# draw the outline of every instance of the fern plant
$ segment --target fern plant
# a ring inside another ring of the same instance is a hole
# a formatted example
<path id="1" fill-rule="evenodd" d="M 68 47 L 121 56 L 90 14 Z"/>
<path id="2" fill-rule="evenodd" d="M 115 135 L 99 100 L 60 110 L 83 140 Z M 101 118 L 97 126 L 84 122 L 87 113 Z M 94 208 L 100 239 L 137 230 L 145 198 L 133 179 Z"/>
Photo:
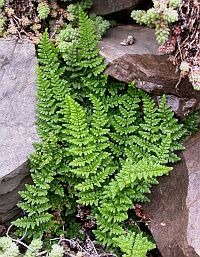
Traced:
<path id="1" fill-rule="evenodd" d="M 57 174 L 57 171 L 60 167 L 63 155 L 62 150 L 58 144 L 55 136 L 50 134 L 48 139 L 43 141 L 43 144 L 39 144 L 35 145 L 36 151 L 30 158 L 31 174 L 34 184 L 35 185 L 26 185 L 26 191 L 21 192 L 20 194 L 23 200 L 19 205 L 28 215 L 13 222 L 16 226 L 20 228 L 23 234 L 24 229 L 28 229 L 27 234 L 28 237 L 41 238 L 46 231 L 50 233 L 54 230 L 58 229 L 59 224 L 54 217 L 52 212 L 53 210 L 52 206 L 56 204 L 50 201 L 49 195 L 50 191 L 55 194 L 57 195 L 57 201 L 59 201 L 59 198 L 64 196 L 62 192 L 63 188 L 60 193 L 57 187 L 54 192 L 51 189 L 54 178 Z"/>
<path id="2" fill-rule="evenodd" d="M 68 15 L 67 17 L 70 22 L 75 26 L 79 23 L 79 12 L 81 8 L 84 12 L 85 12 L 91 8 L 93 3 L 92 4 L 92 0 L 83 0 L 81 1 L 80 1 L 75 4 L 71 4 L 67 7 L 67 11 Z M 93 21 L 94 25 L 95 34 L 98 38 L 100 40 L 105 33 L 111 26 L 112 22 L 106 20 L 100 16 L 96 16 L 93 12 L 90 16 L 90 19 Z"/>
<path id="3" fill-rule="evenodd" d="M 46 31 L 42 36 L 38 50 L 38 56 L 40 65 L 37 69 L 37 94 L 38 98 L 37 109 L 37 130 L 42 140 L 42 144 L 35 144 L 35 148 L 36 152 L 30 158 L 31 175 L 34 183 L 34 185 L 26 185 L 26 191 L 20 193 L 23 200 L 19 205 L 28 215 L 16 221 L 13 223 L 22 230 L 26 228 L 28 229 L 28 236 L 33 236 L 37 238 L 41 237 L 46 232 L 54 232 L 60 229 L 63 225 L 60 219 L 56 219 L 54 212 L 60 215 L 60 212 L 64 211 L 63 205 L 70 209 L 68 212 L 69 216 L 73 212 L 71 207 L 73 204 L 73 193 L 71 197 L 65 195 L 64 191 L 68 184 L 68 178 L 63 167 L 66 163 L 66 152 L 65 147 L 66 142 L 63 138 L 63 134 L 62 130 L 64 115 L 64 102 L 66 93 L 68 90 L 67 85 L 60 77 L 63 72 L 63 68 L 59 68 L 60 64 L 57 50 L 51 42 Z"/>
<path id="4" fill-rule="evenodd" d="M 98 42 L 98 38 L 95 33 L 94 24 L 92 20 L 88 18 L 81 8 L 80 10 L 79 15 L 79 28 L 75 29 L 70 25 L 66 27 L 66 29 L 61 32 L 57 39 L 57 43 L 60 51 L 61 52 L 66 63 L 66 80 L 71 84 L 70 90 L 70 94 L 79 102 L 83 102 L 87 101 L 87 96 L 91 93 L 95 95 L 103 95 L 106 89 L 107 77 L 103 72 L 106 66 L 103 61 L 103 58 L 99 56 L 99 49 L 95 48 Z"/>
<path id="5" fill-rule="evenodd" d="M 92 0 L 84 0 L 80 1 L 75 4 L 70 4 L 67 8 L 68 16 L 68 20 L 76 24 L 78 23 L 79 17 L 78 19 L 79 13 L 79 9 L 83 9 L 81 10 L 86 11 L 91 8 L 93 3 L 92 4 Z"/>
<path id="6" fill-rule="evenodd" d="M 37 72 L 38 80 L 38 120 L 37 124 L 42 143 L 36 145 L 36 152 L 30 158 L 31 173 L 34 184 L 26 186 L 26 191 L 21 192 L 22 200 L 19 206 L 26 212 L 26 216 L 13 222 L 21 230 L 28 229 L 28 236 L 40 238 L 46 233 L 53 235 L 58 234 L 63 227 L 70 231 L 69 220 L 72 225 L 76 217 L 76 205 L 81 204 L 91 209 L 91 217 L 96 220 L 97 228 L 94 233 L 99 242 L 116 250 L 120 248 L 124 257 L 144 257 L 147 252 L 155 247 L 154 243 L 140 230 L 139 226 L 127 227 L 126 222 L 129 218 L 129 211 L 134 208 L 135 203 L 148 201 L 148 194 L 152 185 L 158 183 L 158 177 L 169 173 L 172 168 L 167 164 L 179 160 L 175 151 L 183 149 L 181 142 L 188 130 L 174 118 L 172 110 L 166 106 L 166 97 L 163 97 L 159 107 L 157 107 L 149 95 L 140 90 L 136 89 L 134 83 L 128 86 L 121 83 L 110 82 L 103 73 L 105 66 L 96 47 L 98 40 L 95 35 L 94 24 L 80 8 L 79 13 L 79 28 L 72 27 L 61 34 L 57 42 L 64 62 L 60 60 L 58 51 L 50 41 L 46 31 L 42 37 L 39 48 L 39 59 L 40 65 Z"/>
<path id="7" fill-rule="evenodd" d="M 38 117 L 37 124 L 37 129 L 41 139 L 47 139 L 50 132 L 54 132 L 54 134 L 59 134 L 61 130 L 60 121 L 62 117 L 61 111 L 59 114 L 59 112 L 62 108 L 66 93 L 68 89 L 65 81 L 62 80 L 61 77 L 65 69 L 60 67 L 60 61 L 58 55 L 59 55 L 58 51 L 53 44 L 49 39 L 47 30 L 43 35 L 38 46 L 38 58 L 40 65 L 37 69 L 37 99 L 38 97 L 37 108 L 38 113 L 37 116 Z"/>
<path id="8" fill-rule="evenodd" d="M 87 88 L 90 92 L 97 94 L 101 94 L 102 95 L 105 89 L 106 78 L 108 78 L 103 73 L 104 70 L 106 66 L 103 61 L 103 57 L 99 57 L 99 49 L 96 47 L 98 43 L 98 39 L 96 35 L 95 34 L 94 25 L 93 23 L 82 10 L 83 9 L 80 9 L 79 14 L 79 40 L 78 38 L 79 44 L 79 53 L 78 58 L 79 64 L 83 71 L 81 81 Z"/>
<path id="9" fill-rule="evenodd" d="M 67 99 L 71 115 L 70 114 L 69 131 L 69 150 L 68 150 L 72 160 L 69 164 L 70 168 L 70 172 L 76 176 L 81 181 L 74 188 L 78 191 L 77 195 L 79 199 L 78 203 L 88 206 L 98 206 L 100 198 L 102 187 L 106 182 L 107 178 L 113 174 L 116 168 L 112 165 L 112 157 L 108 150 L 109 144 L 109 138 L 105 135 L 107 135 L 108 131 L 105 126 L 108 121 L 106 115 L 100 102 L 94 96 L 90 96 L 94 106 L 94 111 L 91 118 L 90 128 L 87 123 L 86 114 L 83 110 L 72 98 L 68 96 Z M 104 118 L 103 122 L 102 122 L 101 118 Z"/>
<path id="10" fill-rule="evenodd" d="M 70 172 L 78 178 L 80 182 L 75 187 L 78 203 L 88 206 L 93 207 L 93 214 L 96 219 L 97 225 L 97 231 L 94 232 L 98 240 L 104 244 L 116 248 L 120 245 L 117 244 L 119 238 L 123 238 L 126 234 L 123 222 L 128 219 L 128 210 L 133 208 L 133 202 L 148 200 L 144 193 L 149 193 L 149 189 L 151 185 L 157 183 L 157 177 L 168 173 L 172 168 L 162 165 L 168 162 L 172 138 L 169 129 L 167 135 L 165 135 L 166 131 L 159 131 L 160 136 L 155 135 L 153 136 L 149 133 L 151 144 L 146 142 L 147 147 L 142 149 L 144 155 L 139 159 L 125 157 L 121 163 L 123 168 L 113 166 L 108 150 L 109 144 L 108 129 L 103 127 L 108 123 L 102 112 L 101 116 L 97 112 L 91 116 L 96 118 L 90 122 L 90 126 L 88 125 L 84 111 L 69 95 L 67 98 L 67 108 L 68 118 L 70 113 L 70 118 L 68 135 L 69 145 L 69 153 L 73 160 L 69 164 L 71 167 Z M 159 116 L 158 110 L 145 94 L 143 97 L 144 121 L 147 122 L 140 125 L 144 127 L 149 131 L 156 132 L 164 125 Z M 137 243 L 133 241 L 134 236 L 130 236 L 131 248 L 127 248 L 124 256 L 132 256 L 133 249 L 138 249 L 137 256 L 145 256 L 146 252 L 154 247 L 154 243 L 147 243 L 139 250 Z M 127 124 L 127 131 L 133 135 L 138 133 L 137 126 L 133 126 L 134 120 L 129 115 L 133 107 L 126 105 L 127 111 L 121 111 L 126 118 Z M 101 106 L 95 97 L 92 97 L 95 110 Z M 155 142 L 162 138 L 159 149 L 154 146 Z M 178 125 L 173 128 L 178 132 L 183 129 L 181 125 Z M 130 244 L 126 236 L 123 244 Z M 99 123 L 100 118 L 104 117 L 105 123 Z M 101 146 L 96 140 L 100 137 Z M 129 98 L 122 96 L 123 100 L 120 103 Z M 143 235 L 143 240 L 148 242 L 147 238 Z M 141 147 L 146 144 L 145 143 L 138 145 Z M 136 117 L 135 124 L 139 123 Z M 150 111 L 148 110 L 151 105 L 153 105 Z M 127 137 L 130 141 L 131 134 Z M 135 97 L 141 96 L 136 93 Z M 140 115 L 138 120 L 141 121 Z M 108 144 L 104 144 L 107 140 Z"/>

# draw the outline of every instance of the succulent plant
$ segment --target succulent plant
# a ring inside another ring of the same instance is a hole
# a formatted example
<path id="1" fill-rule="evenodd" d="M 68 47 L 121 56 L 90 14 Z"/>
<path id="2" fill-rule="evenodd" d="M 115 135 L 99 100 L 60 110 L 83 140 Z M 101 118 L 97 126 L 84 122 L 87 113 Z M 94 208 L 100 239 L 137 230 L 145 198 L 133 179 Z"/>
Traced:
<path id="1" fill-rule="evenodd" d="M 177 9 L 180 3 L 180 0 L 155 0 L 153 1 L 154 7 L 146 11 L 136 10 L 132 11 L 131 16 L 137 23 L 141 24 L 145 24 L 151 28 L 155 28 L 156 40 L 157 38 L 158 43 L 162 45 L 163 44 L 167 41 L 170 33 L 169 25 L 174 22 L 178 20 L 178 13 L 176 9 Z"/>
<path id="2" fill-rule="evenodd" d="M 43 20 L 47 18 L 50 12 L 50 8 L 48 2 L 45 0 L 41 0 L 38 4 L 37 10 L 38 12 L 38 17 Z"/>

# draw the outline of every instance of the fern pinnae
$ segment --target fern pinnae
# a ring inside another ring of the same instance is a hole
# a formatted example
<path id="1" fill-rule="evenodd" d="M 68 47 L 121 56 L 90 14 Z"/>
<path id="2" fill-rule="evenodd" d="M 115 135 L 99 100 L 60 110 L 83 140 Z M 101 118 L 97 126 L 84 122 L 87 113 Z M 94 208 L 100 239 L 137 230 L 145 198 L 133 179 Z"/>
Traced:
<path id="1" fill-rule="evenodd" d="M 22 230 L 28 228 L 28 236 L 42 237 L 45 233 L 58 234 L 64 225 L 67 233 L 75 222 L 76 216 L 76 208 L 78 204 L 84 205 L 91 209 L 91 216 L 96 219 L 97 229 L 93 231 L 98 241 L 115 249 L 121 248 L 123 256 L 128 257 L 136 256 L 141 257 L 154 247 L 148 237 L 140 231 L 139 226 L 125 227 L 129 216 L 129 210 L 134 209 L 134 203 L 147 201 L 151 186 L 158 183 L 158 177 L 167 174 L 172 169 L 166 164 L 179 160 L 175 151 L 182 149 L 181 142 L 185 135 L 183 128 L 173 116 L 172 112 L 167 106 L 165 96 L 158 107 L 149 95 L 141 90 L 136 89 L 134 85 L 127 85 L 120 83 L 110 82 L 103 73 L 105 66 L 96 47 L 98 40 L 94 34 L 94 25 L 85 13 L 80 9 L 78 18 L 79 28 L 75 29 L 68 25 L 58 40 L 59 50 L 63 57 L 66 67 L 62 68 L 58 51 L 50 41 L 47 32 L 44 33 L 39 46 L 38 88 L 38 130 L 41 136 L 42 143 L 34 145 L 36 151 L 30 158 L 31 173 L 34 184 L 26 186 L 26 191 L 21 193 L 22 200 L 20 205 L 27 215 L 13 223 Z"/>

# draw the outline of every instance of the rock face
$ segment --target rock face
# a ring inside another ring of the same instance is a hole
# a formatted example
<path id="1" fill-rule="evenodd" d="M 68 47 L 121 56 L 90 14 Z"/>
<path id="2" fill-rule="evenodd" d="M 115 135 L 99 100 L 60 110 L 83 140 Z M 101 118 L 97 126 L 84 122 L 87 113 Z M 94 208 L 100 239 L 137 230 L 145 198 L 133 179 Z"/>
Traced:
<path id="1" fill-rule="evenodd" d="M 12 218 L 17 214 L 18 210 L 16 206 L 19 197 L 17 193 L 19 190 L 23 189 L 24 183 L 30 181 L 28 168 L 27 157 L 33 150 L 32 143 L 38 140 L 34 123 L 35 123 L 35 80 L 36 76 L 35 72 L 36 58 L 34 45 L 28 42 L 21 44 L 14 41 L 8 41 L 2 38 L 0 41 L 0 204 L 0 223 L 4 223 Z"/>
<path id="2" fill-rule="evenodd" d="M 168 104 L 173 107 L 173 109 L 180 118 L 184 118 L 188 113 L 199 108 L 200 106 L 200 92 L 194 90 L 191 84 L 185 79 L 179 80 L 179 73 L 176 73 L 175 66 L 168 60 L 168 56 L 159 54 L 158 50 L 158 46 L 156 42 L 154 30 L 142 26 L 130 25 L 125 25 L 123 26 L 118 26 L 110 30 L 107 35 L 100 44 L 101 54 L 106 59 L 108 66 L 106 73 L 117 80 L 129 83 L 134 80 L 137 84 L 137 87 L 156 95 L 160 95 L 164 94 L 168 95 Z M 127 39 L 128 35 L 132 35 L 135 39 L 135 44 L 126 46 L 119 45 L 123 40 Z"/>
<path id="3" fill-rule="evenodd" d="M 199 104 L 197 104 L 197 100 L 194 98 L 189 99 L 187 98 L 182 98 L 172 95 L 166 95 L 167 102 L 166 102 L 168 106 L 170 106 L 172 110 L 179 118 L 184 119 L 185 116 L 192 111 L 196 109 L 196 106 L 198 109 Z M 156 98 L 156 102 L 159 103 L 161 99 L 161 96 L 157 96 Z"/>
<path id="4" fill-rule="evenodd" d="M 151 217 L 150 230 L 163 257 L 196 257 L 200 256 L 200 209 L 200 163 L 199 159 L 200 145 L 200 131 L 185 143 L 186 149 L 182 154 L 182 161 L 176 164 L 170 176 L 160 178 L 160 183 L 158 186 L 154 187 L 150 195 L 151 202 L 144 207 L 144 211 Z"/>
<path id="5" fill-rule="evenodd" d="M 131 10 L 135 8 L 141 1 L 142 0 L 100 0 L 102 1 L 97 0 L 93 0 L 93 5 L 92 12 L 96 13 L 98 15 L 103 15 L 110 14 L 115 12 L 119 12 L 120 11 L 129 9 Z"/>

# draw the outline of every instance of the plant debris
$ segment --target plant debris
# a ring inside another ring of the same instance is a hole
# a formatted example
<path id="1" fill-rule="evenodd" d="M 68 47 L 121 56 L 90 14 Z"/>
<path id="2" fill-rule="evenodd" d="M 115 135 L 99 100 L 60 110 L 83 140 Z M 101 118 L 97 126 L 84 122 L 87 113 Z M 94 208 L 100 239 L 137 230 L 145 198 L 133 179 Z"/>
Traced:
<path id="1" fill-rule="evenodd" d="M 188 76 L 190 81 L 193 85 L 194 89 L 200 90 L 200 21 L 199 23 L 200 17 L 200 5 L 198 0 L 182 0 L 180 4 L 179 11 L 179 21 L 173 25 L 171 29 L 171 33 L 169 39 L 167 43 L 160 47 L 161 52 L 169 53 L 173 53 L 173 55 L 170 59 L 172 60 L 173 64 L 177 66 L 177 70 L 180 69 L 181 73 L 181 77 L 185 77 Z"/>
<path id="2" fill-rule="evenodd" d="M 9 36 L 13 38 L 18 38 L 22 39 L 25 35 L 36 44 L 38 44 L 41 36 L 41 33 L 47 25 L 50 27 L 51 32 L 53 35 L 62 28 L 67 20 L 67 11 L 66 11 L 58 5 L 56 1 L 52 0 L 49 2 L 50 14 L 49 12 L 50 21 L 47 19 L 43 19 L 39 16 L 38 7 L 38 2 L 34 0 L 5 0 L 5 3 L 2 9 L 1 14 L 3 18 L 3 27 L 2 31 L 0 35 L 4 37 Z"/>

